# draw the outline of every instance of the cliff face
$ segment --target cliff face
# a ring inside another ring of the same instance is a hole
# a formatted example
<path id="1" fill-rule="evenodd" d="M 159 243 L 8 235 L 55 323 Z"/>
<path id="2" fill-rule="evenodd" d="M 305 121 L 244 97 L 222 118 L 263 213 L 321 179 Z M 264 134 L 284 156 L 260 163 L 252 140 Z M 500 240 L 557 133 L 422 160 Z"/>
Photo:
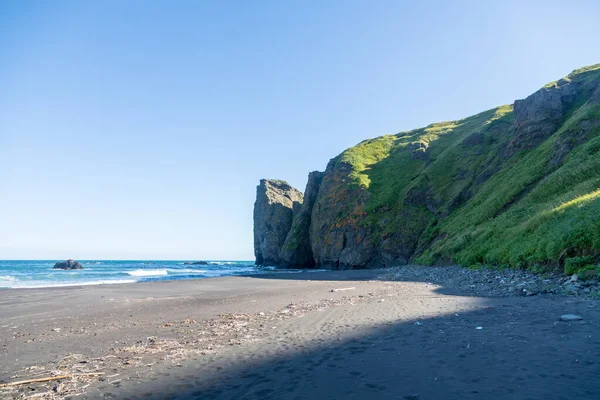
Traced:
<path id="1" fill-rule="evenodd" d="M 513 154 L 520 150 L 529 149 L 533 148 L 541 143 L 552 135 L 563 123 L 567 112 L 575 99 L 578 92 L 579 83 L 562 79 L 554 85 L 541 89 L 523 100 L 518 100 L 514 102 L 515 125 L 515 134 L 509 144 L 509 154 Z"/>
<path id="2" fill-rule="evenodd" d="M 312 220 L 310 229 L 311 245 L 316 264 L 325 267 L 337 269 L 366 263 L 372 256 L 372 245 L 368 239 L 370 231 L 365 233 L 365 228 L 355 223 L 363 217 L 366 192 L 360 190 L 347 184 L 350 171 L 349 166 L 334 159 L 327 166 L 315 204 L 312 211 Z M 339 222 L 343 217 L 344 223 Z"/>
<path id="3" fill-rule="evenodd" d="M 299 212 L 295 215 L 285 241 L 280 251 L 279 256 L 281 260 L 281 265 L 288 267 L 295 267 L 306 268 L 313 267 L 315 263 L 311 246 L 310 233 L 310 229 L 312 217 L 312 210 L 317 197 L 323 176 L 323 172 L 314 171 L 309 174 L 308 181 L 304 195 L 304 200 Z"/>
<path id="4" fill-rule="evenodd" d="M 279 252 L 292 225 L 294 213 L 299 211 L 303 200 L 303 194 L 285 182 L 278 180 L 262 179 L 257 189 L 257 196 L 254 208 L 254 250 L 257 265 L 280 265 Z"/>
<path id="5" fill-rule="evenodd" d="M 490 264 L 543 268 L 565 267 L 574 263 L 600 264 L 600 64 L 575 71 L 567 77 L 548 85 L 525 99 L 460 120 L 433 124 L 423 128 L 363 141 L 331 160 L 319 181 L 312 174 L 307 185 L 307 201 L 296 216 L 280 254 L 280 265 L 356 268 L 405 264 L 409 262 L 428 263 Z"/>

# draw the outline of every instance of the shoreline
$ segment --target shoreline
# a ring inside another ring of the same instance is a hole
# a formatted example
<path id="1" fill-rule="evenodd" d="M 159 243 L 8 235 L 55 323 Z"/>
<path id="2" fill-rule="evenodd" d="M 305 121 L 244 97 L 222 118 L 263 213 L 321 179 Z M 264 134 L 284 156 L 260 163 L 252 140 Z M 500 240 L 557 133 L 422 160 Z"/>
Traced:
<path id="1" fill-rule="evenodd" d="M 300 279 L 307 279 L 312 274 L 328 273 L 330 277 L 337 275 L 368 276 L 374 279 L 382 279 L 396 281 L 416 279 L 422 281 L 428 281 L 451 287 L 463 292 L 473 292 L 472 295 L 485 296 L 529 296 L 541 294 L 552 294 L 588 297 L 594 299 L 600 299 L 600 281 L 596 279 L 581 280 L 576 275 L 568 276 L 557 273 L 533 273 L 526 270 L 512 269 L 502 269 L 490 266 L 473 269 L 456 265 L 438 266 L 426 266 L 409 264 L 404 266 L 341 270 L 319 269 L 287 269 L 283 268 L 250 273 L 244 273 L 211 277 L 194 277 L 174 279 L 131 280 L 127 282 L 85 283 L 17 288 L 0 288 L 0 292 L 43 290 L 50 289 L 67 289 L 90 288 L 147 284 L 155 284 L 161 282 L 190 282 L 216 279 L 230 277 L 246 277 L 288 279 L 293 279 L 296 275 Z"/>
<path id="2" fill-rule="evenodd" d="M 55 264 L 53 261 L 28 261 L 22 260 L 12 261 L 0 260 L 0 288 L 5 289 L 37 288 L 79 286 L 88 286 L 100 284 L 108 284 L 131 283 L 143 281 L 168 280 L 204 278 L 266 272 L 265 270 L 255 266 L 252 261 L 208 261 L 203 264 L 190 264 L 179 261 L 155 261 L 151 262 L 120 260 L 105 260 L 96 262 L 82 261 L 85 267 L 81 269 L 65 270 L 54 268 Z"/>
<path id="3" fill-rule="evenodd" d="M 486 278 L 480 272 L 463 269 L 465 276 L 442 285 L 437 282 L 448 278 L 440 270 L 408 267 L 397 270 L 356 270 L 234 276 L 205 279 L 145 282 L 117 285 L 12 290 L 3 292 L 0 302 L 0 382 L 71 373 L 105 372 L 105 376 L 72 378 L 0 389 L 0 397 L 16 399 L 35 394 L 40 398 L 55 399 L 78 395 L 82 398 L 233 398 L 246 397 L 308 398 L 331 392 L 330 398 L 345 398 L 350 395 L 324 378 L 334 375 L 359 397 L 382 398 L 410 396 L 417 393 L 426 398 L 440 398 L 442 387 L 423 380 L 435 371 L 441 382 L 464 394 L 443 398 L 468 398 L 473 389 L 490 395 L 486 398 L 506 398 L 511 390 L 521 391 L 516 385 L 524 367 L 546 370 L 548 377 L 533 385 L 534 399 L 561 392 L 570 381 L 559 374 L 571 375 L 574 367 L 585 383 L 567 390 L 573 397 L 600 394 L 600 384 L 591 377 L 600 372 L 598 361 L 600 302 L 572 296 L 553 295 L 481 297 L 471 283 Z M 581 314 L 584 320 L 571 323 L 557 322 L 561 314 Z M 395 380 L 390 374 L 397 369 L 411 379 Z M 477 368 L 482 356 L 487 360 L 484 373 Z M 485 379 L 475 382 L 482 375 L 497 378 L 497 385 Z M 569 360 L 575 356 L 580 360 L 575 367 Z M 533 333 L 544 340 L 530 342 Z M 443 271 L 456 276 L 451 266 Z M 485 338 L 485 346 L 477 338 Z"/>

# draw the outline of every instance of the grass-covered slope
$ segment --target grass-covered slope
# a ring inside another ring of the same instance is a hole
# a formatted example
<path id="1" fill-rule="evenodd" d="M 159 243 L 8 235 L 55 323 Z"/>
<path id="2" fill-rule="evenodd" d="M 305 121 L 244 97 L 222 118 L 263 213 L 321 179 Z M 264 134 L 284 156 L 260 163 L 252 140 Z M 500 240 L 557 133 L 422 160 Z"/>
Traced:
<path id="1" fill-rule="evenodd" d="M 424 128 L 365 141 L 347 150 L 330 162 L 313 212 L 312 245 L 317 263 L 335 263 L 349 265 L 390 264 L 414 261 L 424 263 L 454 262 L 465 265 L 484 263 L 517 267 L 591 269 L 600 261 L 600 90 L 600 64 L 574 71 L 567 77 L 548 85 L 526 99 L 461 120 L 433 124 Z"/>

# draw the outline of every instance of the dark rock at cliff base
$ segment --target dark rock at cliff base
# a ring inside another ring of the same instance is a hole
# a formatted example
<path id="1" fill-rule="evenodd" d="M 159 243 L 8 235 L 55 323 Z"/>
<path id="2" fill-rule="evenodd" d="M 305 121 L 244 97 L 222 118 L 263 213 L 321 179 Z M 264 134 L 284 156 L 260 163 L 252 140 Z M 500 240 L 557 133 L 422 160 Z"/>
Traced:
<path id="1" fill-rule="evenodd" d="M 257 189 L 257 195 L 254 207 L 254 249 L 257 265 L 270 265 L 277 266 L 281 264 L 279 253 L 290 230 L 295 213 L 299 212 L 303 199 L 303 194 L 283 180 L 262 179 Z"/>
<path id="2" fill-rule="evenodd" d="M 70 259 L 69 260 L 56 263 L 53 268 L 56 269 L 70 270 L 77 269 L 83 269 L 83 266 L 78 262 L 74 260 Z"/>
<path id="3" fill-rule="evenodd" d="M 309 234 L 313 207 L 317 197 L 324 174 L 324 172 L 314 171 L 309 174 L 307 185 L 304 196 L 304 200 L 300 210 L 294 217 L 291 228 L 288 233 L 279 254 L 283 266 L 290 267 L 305 268 L 309 268 L 315 265 Z"/>

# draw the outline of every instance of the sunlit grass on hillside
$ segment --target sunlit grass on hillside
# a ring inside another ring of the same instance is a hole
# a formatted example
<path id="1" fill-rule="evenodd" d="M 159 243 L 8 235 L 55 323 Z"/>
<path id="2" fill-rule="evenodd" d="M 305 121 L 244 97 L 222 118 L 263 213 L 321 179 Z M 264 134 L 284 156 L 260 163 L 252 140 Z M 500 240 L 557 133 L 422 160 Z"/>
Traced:
<path id="1" fill-rule="evenodd" d="M 597 193 L 600 183 L 600 127 L 596 127 L 587 133 L 588 140 L 572 152 L 561 167 L 549 174 L 548 167 L 554 143 L 561 134 L 579 128 L 582 121 L 600 119 L 600 108 L 596 105 L 584 105 L 582 109 L 573 112 L 571 117 L 553 137 L 525 155 L 517 156 L 517 160 L 490 179 L 473 199 L 441 224 L 439 229 L 447 235 L 446 239 L 437 243 L 418 259 L 422 261 L 432 262 L 440 256 L 452 258 L 456 262 L 467 265 L 481 263 L 522 267 L 536 265 L 558 265 L 560 256 L 567 248 L 579 254 L 597 254 L 600 250 L 600 200 Z"/>
<path id="2" fill-rule="evenodd" d="M 586 81 L 590 79 L 597 78 L 597 74 L 600 73 L 600 63 L 592 65 L 583 67 L 575 70 L 568 75 L 567 78 L 572 79 L 578 81 Z"/>
<path id="3" fill-rule="evenodd" d="M 595 200 L 600 198 L 600 188 L 599 190 L 580 196 L 570 201 L 563 203 L 550 211 L 554 212 L 559 212 L 564 211 L 572 207 L 582 207 Z"/>
<path id="4" fill-rule="evenodd" d="M 414 188 L 425 190 L 431 184 L 437 195 L 447 200 L 463 189 L 463 182 L 455 183 L 454 179 L 464 165 L 473 169 L 482 164 L 489 163 L 489 151 L 484 154 L 460 145 L 467 136 L 477 132 L 485 134 L 485 146 L 490 149 L 499 146 L 500 140 L 494 137 L 493 131 L 497 123 L 512 124 L 512 105 L 492 109 L 462 120 L 432 124 L 427 127 L 365 141 L 342 153 L 340 160 L 351 168 L 349 185 L 356 185 L 369 193 L 365 207 L 366 217 L 359 223 L 368 225 L 378 223 L 381 213 L 385 213 L 391 219 L 381 233 L 399 231 L 407 235 L 419 234 L 422 223 L 413 223 L 405 218 L 409 215 L 419 215 L 421 220 L 427 218 L 429 211 L 412 207 L 408 210 L 404 203 L 409 191 Z M 405 210 L 402 219 L 394 218 L 400 214 Z M 342 213 L 340 219 L 346 215 Z"/>
<path id="5" fill-rule="evenodd" d="M 547 87 L 577 82 L 578 94 L 566 115 L 564 123 L 553 135 L 535 148 L 507 157 L 504 150 L 514 135 L 514 114 L 512 105 L 502 106 L 461 120 L 438 123 L 422 128 L 365 141 L 341 154 L 340 160 L 349 166 L 349 182 L 342 183 L 356 186 L 367 194 L 362 220 L 357 223 L 373 228 L 374 242 L 380 237 L 406 236 L 417 235 L 421 247 L 414 256 L 415 262 L 432 263 L 444 260 L 469 266 L 481 263 L 517 267 L 553 268 L 564 263 L 560 258 L 571 253 L 600 260 L 600 119 L 600 104 L 591 103 L 589 99 L 600 79 L 600 64 L 577 70 Z M 570 151 L 557 165 L 550 161 L 561 146 L 567 146 Z"/>
<path id="6" fill-rule="evenodd" d="M 371 182 L 368 175 L 363 172 L 370 166 L 378 162 L 387 157 L 396 139 L 394 135 L 387 135 L 378 138 L 364 141 L 357 145 L 349 149 L 342 154 L 341 161 L 352 166 L 352 171 L 349 176 L 351 182 L 364 188 L 369 188 Z"/>
<path id="7" fill-rule="evenodd" d="M 586 82 L 592 79 L 598 78 L 596 74 L 600 73 L 600 63 L 580 68 L 573 71 L 568 75 L 560 80 L 551 82 L 545 85 L 543 88 L 550 88 L 559 86 L 562 84 L 572 82 Z"/>
<path id="8" fill-rule="evenodd" d="M 367 205 L 367 210 L 375 210 L 379 207 L 401 207 L 401 201 L 410 189 L 422 184 L 421 180 L 426 178 L 432 182 L 431 186 L 439 195 L 443 197 L 441 193 L 447 185 L 452 185 L 459 168 L 465 165 L 471 165 L 479 161 L 474 158 L 486 159 L 484 155 L 475 155 L 459 144 L 467 137 L 475 132 L 486 132 L 494 121 L 507 115 L 513 108 L 509 106 L 487 111 L 462 120 L 445 122 L 431 125 L 426 128 L 399 134 L 397 144 L 390 152 L 389 156 L 366 171 L 372 183 L 369 190 L 371 196 Z M 427 154 L 424 158 L 415 157 L 415 153 L 424 149 Z M 414 145 L 423 143 L 421 147 Z"/>
<path id="9" fill-rule="evenodd" d="M 458 121 L 449 121 L 432 124 L 424 128 L 392 135 L 385 135 L 377 138 L 364 141 L 342 153 L 340 161 L 351 165 L 352 171 L 349 176 L 352 184 L 356 184 L 366 189 L 370 187 L 372 173 L 366 173 L 371 167 L 387 158 L 395 152 L 405 150 L 410 150 L 411 145 L 422 143 L 425 149 L 445 135 L 460 136 L 465 133 L 470 133 L 476 127 L 482 128 L 503 117 L 512 111 L 512 105 L 507 105 Z"/>

